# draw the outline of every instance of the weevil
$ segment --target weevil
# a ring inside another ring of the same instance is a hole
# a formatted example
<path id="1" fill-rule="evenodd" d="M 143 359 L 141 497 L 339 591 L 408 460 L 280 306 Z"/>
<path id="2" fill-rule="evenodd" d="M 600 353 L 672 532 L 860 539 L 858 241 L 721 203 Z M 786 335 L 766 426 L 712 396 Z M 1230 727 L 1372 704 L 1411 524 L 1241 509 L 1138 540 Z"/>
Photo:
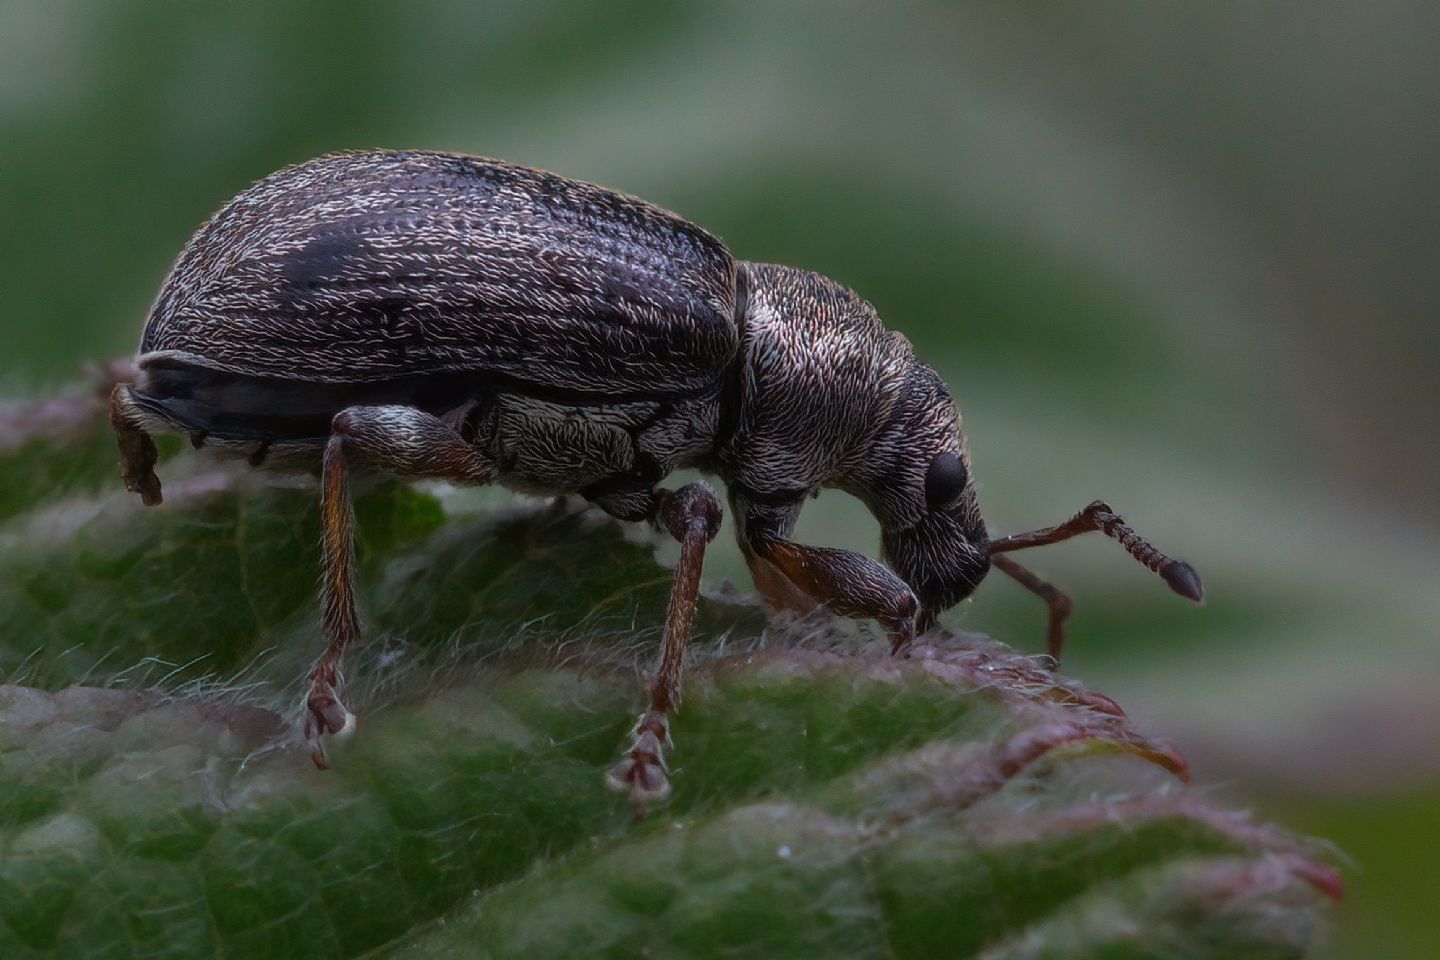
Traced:
<path id="1" fill-rule="evenodd" d="M 577 493 L 615 518 L 656 523 L 682 545 L 648 704 L 608 781 L 642 806 L 668 792 L 669 716 L 680 706 L 682 656 L 690 634 L 705 549 L 721 528 L 722 506 L 703 481 L 670 490 L 659 485 L 676 468 L 695 468 L 724 482 L 741 549 L 760 595 L 779 609 L 827 608 L 842 616 L 877 621 L 899 655 L 948 608 L 971 595 L 993 565 L 1045 600 L 1049 608 L 1048 649 L 1058 660 L 1071 600 L 1007 555 L 1093 530 L 1106 533 L 1185 598 L 1202 600 L 1201 580 L 1189 565 L 1164 555 L 1097 501 L 1057 527 L 991 540 L 979 511 L 960 415 L 947 387 L 901 334 L 885 329 L 871 304 L 836 282 L 804 269 L 736 260 L 717 238 L 673 213 L 621 193 L 520 165 L 449 153 L 371 151 L 326 156 L 281 170 L 242 191 L 197 231 L 165 280 L 142 333 L 134 381 L 117 385 L 110 404 L 125 484 L 149 506 L 162 502 L 152 432 L 176 432 L 265 464 L 319 466 L 323 525 L 322 623 L 327 645 L 307 678 L 304 732 L 317 766 L 326 766 L 325 740 L 353 719 L 341 700 L 341 657 L 361 633 L 355 598 L 349 476 L 356 469 L 554 495 Z M 805 498 L 834 487 L 862 500 L 881 527 L 884 565 L 853 551 L 803 545 L 790 538 Z"/>

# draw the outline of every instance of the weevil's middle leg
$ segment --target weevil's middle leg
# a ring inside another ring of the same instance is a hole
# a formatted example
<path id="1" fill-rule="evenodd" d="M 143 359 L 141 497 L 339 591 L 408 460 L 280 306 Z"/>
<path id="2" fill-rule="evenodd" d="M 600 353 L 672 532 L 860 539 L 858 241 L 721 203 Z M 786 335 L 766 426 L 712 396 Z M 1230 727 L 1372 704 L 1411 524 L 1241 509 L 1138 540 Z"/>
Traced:
<path id="1" fill-rule="evenodd" d="M 624 757 L 609 773 L 606 781 L 615 789 L 630 792 L 637 819 L 644 816 L 647 802 L 663 798 L 669 790 L 665 752 L 670 746 L 668 715 L 679 708 L 684 654 L 691 633 L 705 550 L 721 528 L 722 511 L 717 499 L 707 484 L 691 483 L 674 492 L 657 490 L 654 503 L 655 518 L 681 543 L 681 555 L 675 571 L 659 662 L 650 690 L 651 703 L 632 731 L 632 745 Z"/>
<path id="2" fill-rule="evenodd" d="M 341 662 L 345 651 L 361 634 L 354 596 L 354 518 L 347 477 L 354 460 L 377 470 L 404 477 L 441 479 L 464 484 L 488 483 L 494 472 L 494 464 L 441 419 L 414 408 L 399 406 L 360 406 L 344 409 L 332 419 L 332 434 L 325 447 L 322 465 L 322 507 L 324 574 L 322 582 L 322 618 L 328 646 L 309 674 L 304 733 L 318 768 L 329 765 L 321 737 L 343 731 L 352 721 L 352 716 L 340 700 Z"/>

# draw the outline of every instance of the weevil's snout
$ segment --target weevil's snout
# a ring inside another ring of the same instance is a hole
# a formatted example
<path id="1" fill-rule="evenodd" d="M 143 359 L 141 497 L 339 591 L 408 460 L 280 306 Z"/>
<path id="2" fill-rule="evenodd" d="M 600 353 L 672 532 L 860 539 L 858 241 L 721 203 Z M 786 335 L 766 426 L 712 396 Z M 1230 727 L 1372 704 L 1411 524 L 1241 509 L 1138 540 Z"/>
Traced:
<path id="1" fill-rule="evenodd" d="M 990 569 L 990 559 L 983 527 L 975 534 L 966 511 L 931 511 L 918 523 L 902 530 L 883 532 L 882 547 L 886 562 L 910 585 L 920 604 L 916 630 L 922 632 L 931 627 L 942 612 L 970 596 L 982 581 Z"/>

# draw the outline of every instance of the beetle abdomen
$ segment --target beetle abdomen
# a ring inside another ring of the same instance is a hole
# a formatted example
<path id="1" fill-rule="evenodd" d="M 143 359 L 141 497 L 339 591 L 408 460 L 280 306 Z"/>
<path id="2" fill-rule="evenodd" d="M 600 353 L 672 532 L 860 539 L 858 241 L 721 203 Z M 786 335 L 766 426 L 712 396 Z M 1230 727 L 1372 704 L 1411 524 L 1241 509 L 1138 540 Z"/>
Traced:
<path id="1" fill-rule="evenodd" d="M 141 361 L 158 352 L 182 364 L 255 377 L 334 385 L 390 381 L 418 374 L 470 373 L 543 390 L 679 396 L 709 389 L 737 350 L 734 260 L 718 240 L 672 213 L 602 188 L 502 162 L 456 155 L 414 152 L 370 152 L 320 158 L 276 173 L 241 193 L 197 232 L 162 288 L 141 341 Z"/>

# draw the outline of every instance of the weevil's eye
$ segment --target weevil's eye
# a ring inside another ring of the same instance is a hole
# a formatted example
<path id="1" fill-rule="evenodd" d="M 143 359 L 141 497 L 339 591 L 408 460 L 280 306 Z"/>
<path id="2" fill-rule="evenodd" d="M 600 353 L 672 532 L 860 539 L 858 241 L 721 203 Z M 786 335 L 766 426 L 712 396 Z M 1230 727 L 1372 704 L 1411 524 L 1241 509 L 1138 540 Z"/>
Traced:
<path id="1" fill-rule="evenodd" d="M 946 452 L 937 455 L 932 461 L 927 471 L 925 481 L 925 491 L 927 504 L 932 511 L 946 507 L 953 503 L 964 490 L 968 477 L 965 466 L 961 459 L 953 453 Z"/>

